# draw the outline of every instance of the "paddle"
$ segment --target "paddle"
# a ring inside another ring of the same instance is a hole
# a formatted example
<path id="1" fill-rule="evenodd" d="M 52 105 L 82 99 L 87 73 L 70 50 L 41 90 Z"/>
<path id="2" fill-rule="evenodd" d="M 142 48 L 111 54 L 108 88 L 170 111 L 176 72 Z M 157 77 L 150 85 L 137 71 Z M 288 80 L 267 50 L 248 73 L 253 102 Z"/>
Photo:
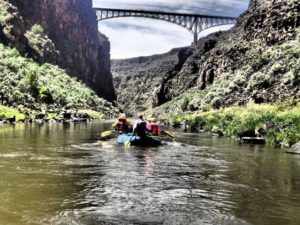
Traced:
<path id="1" fill-rule="evenodd" d="M 107 138 L 112 135 L 112 134 L 116 132 L 115 130 L 108 130 L 110 131 L 105 131 L 101 133 L 101 138 Z"/>
<path id="2" fill-rule="evenodd" d="M 175 138 L 173 134 L 169 131 L 162 130 L 161 133 L 166 135 L 174 139 Z"/>
<path id="3" fill-rule="evenodd" d="M 124 144 L 125 148 L 130 148 L 131 146 L 131 142 L 132 141 L 128 140 L 127 141 L 126 140 Z"/>
<path id="4" fill-rule="evenodd" d="M 127 148 L 130 148 L 131 146 L 131 141 L 134 135 L 135 134 L 133 134 L 130 139 L 130 140 L 125 141 L 124 145 L 126 149 Z"/>

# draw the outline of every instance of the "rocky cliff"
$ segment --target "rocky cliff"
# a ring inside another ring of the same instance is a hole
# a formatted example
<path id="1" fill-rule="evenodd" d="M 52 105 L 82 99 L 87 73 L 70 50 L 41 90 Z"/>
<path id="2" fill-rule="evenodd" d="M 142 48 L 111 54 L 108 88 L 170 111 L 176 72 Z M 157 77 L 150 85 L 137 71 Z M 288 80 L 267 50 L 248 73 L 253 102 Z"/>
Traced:
<path id="1" fill-rule="evenodd" d="M 300 2 L 295 0 L 252 0 L 247 11 L 240 16 L 235 27 L 229 31 L 220 35 L 214 41 L 207 38 L 205 42 L 201 42 L 187 59 L 180 71 L 170 77 L 167 82 L 162 82 L 154 98 L 160 99 L 159 104 L 171 99 L 173 100 L 156 109 L 155 112 L 175 114 L 185 111 L 195 112 L 234 105 L 244 105 L 250 101 L 257 103 L 283 101 L 292 98 L 296 101 L 300 98 L 299 90 L 300 70 L 300 48 L 299 44 L 300 36 Z M 188 92 L 181 94 L 191 88 Z"/>
<path id="2" fill-rule="evenodd" d="M 1 0 L 3 6 L 10 12 L 9 15 L 15 15 L 6 18 L 4 12 L 2 18 L 6 22 L 1 25 L 0 37 L 2 42 L 11 46 L 16 47 L 24 54 L 35 59 L 40 62 L 47 62 L 56 64 L 65 69 L 69 74 L 77 77 L 89 86 L 95 90 L 98 95 L 103 97 L 110 101 L 114 101 L 116 98 L 112 82 L 112 77 L 110 71 L 110 45 L 106 38 L 99 34 L 96 17 L 92 9 L 92 0 L 43 0 L 39 1 L 21 0 L 13 0 L 5 1 Z M 33 28 L 36 24 L 40 25 L 44 29 L 39 32 L 37 29 L 33 30 Z M 36 34 L 44 37 L 44 42 L 40 38 L 36 38 Z M 9 1 L 14 7 L 7 7 Z"/>
<path id="3" fill-rule="evenodd" d="M 198 66 L 195 62 L 199 56 L 213 48 L 219 39 L 221 33 L 215 33 L 199 40 L 197 50 L 193 47 L 189 47 L 174 49 L 169 52 L 164 54 L 120 60 L 112 60 L 112 69 L 114 85 L 116 89 L 119 103 L 129 112 L 140 112 L 150 108 L 158 106 L 168 101 L 181 94 L 185 91 L 194 86 L 198 76 L 197 77 Z"/>
<path id="4" fill-rule="evenodd" d="M 119 104 L 128 112 L 132 113 L 146 110 L 147 108 L 151 108 L 157 105 L 159 101 L 163 101 L 169 97 L 164 94 L 159 100 L 157 96 L 166 80 L 181 70 L 183 65 L 186 60 L 192 53 L 192 48 L 182 48 L 180 49 L 175 49 L 165 54 L 159 55 L 155 55 L 148 57 L 141 57 L 123 60 L 112 60 L 112 71 L 114 78 L 114 83 L 117 93 Z"/>

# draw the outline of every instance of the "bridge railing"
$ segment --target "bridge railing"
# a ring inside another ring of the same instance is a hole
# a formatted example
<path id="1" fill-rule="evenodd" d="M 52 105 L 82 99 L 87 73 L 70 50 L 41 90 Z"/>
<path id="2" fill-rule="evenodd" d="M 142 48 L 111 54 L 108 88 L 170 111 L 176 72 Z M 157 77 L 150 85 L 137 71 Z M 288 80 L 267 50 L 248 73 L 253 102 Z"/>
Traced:
<path id="1" fill-rule="evenodd" d="M 121 9 L 98 8 L 94 8 L 97 16 L 97 20 L 101 21 L 114 18 L 127 17 L 138 17 L 154 19 L 160 20 L 172 23 L 180 26 L 190 31 L 194 36 L 194 42 L 197 43 L 199 33 L 204 30 L 212 27 L 224 25 L 235 24 L 238 19 L 234 17 L 230 17 L 211 15 L 190 14 L 180 13 L 174 13 L 154 11 L 139 10 Z"/>

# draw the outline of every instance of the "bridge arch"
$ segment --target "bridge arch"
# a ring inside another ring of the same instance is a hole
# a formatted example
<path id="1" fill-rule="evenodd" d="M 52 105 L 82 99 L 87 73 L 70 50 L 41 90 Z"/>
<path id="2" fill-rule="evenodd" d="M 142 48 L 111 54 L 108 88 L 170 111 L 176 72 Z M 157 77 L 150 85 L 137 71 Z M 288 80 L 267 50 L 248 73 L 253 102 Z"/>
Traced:
<path id="1" fill-rule="evenodd" d="M 184 28 L 191 32 L 194 36 L 194 43 L 197 43 L 199 33 L 206 29 L 218 26 L 225 25 L 235 24 L 238 18 L 230 17 L 218 16 L 202 15 L 194 14 L 172 13 L 154 11 L 134 10 L 117 9 L 101 8 L 94 8 L 97 16 L 97 20 L 101 21 L 109 19 L 124 17 L 133 17 L 148 18 L 153 19 L 160 20 L 172 23 Z"/>

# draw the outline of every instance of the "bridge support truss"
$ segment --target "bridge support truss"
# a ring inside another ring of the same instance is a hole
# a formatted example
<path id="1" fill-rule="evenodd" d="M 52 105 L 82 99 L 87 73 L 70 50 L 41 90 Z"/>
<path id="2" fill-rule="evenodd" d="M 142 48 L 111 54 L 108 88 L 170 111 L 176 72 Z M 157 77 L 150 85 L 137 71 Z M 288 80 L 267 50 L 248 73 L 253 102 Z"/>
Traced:
<path id="1" fill-rule="evenodd" d="M 217 26 L 235 24 L 238 18 L 231 17 L 217 16 L 203 15 L 193 14 L 173 13 L 153 11 L 133 10 L 118 9 L 98 8 L 94 8 L 97 16 L 97 20 L 101 21 L 114 18 L 127 17 L 138 17 L 154 19 L 160 20 L 172 23 L 180 26 L 186 29 L 191 32 L 194 36 L 194 43 L 197 43 L 199 33 L 204 30 L 210 28 Z"/>

